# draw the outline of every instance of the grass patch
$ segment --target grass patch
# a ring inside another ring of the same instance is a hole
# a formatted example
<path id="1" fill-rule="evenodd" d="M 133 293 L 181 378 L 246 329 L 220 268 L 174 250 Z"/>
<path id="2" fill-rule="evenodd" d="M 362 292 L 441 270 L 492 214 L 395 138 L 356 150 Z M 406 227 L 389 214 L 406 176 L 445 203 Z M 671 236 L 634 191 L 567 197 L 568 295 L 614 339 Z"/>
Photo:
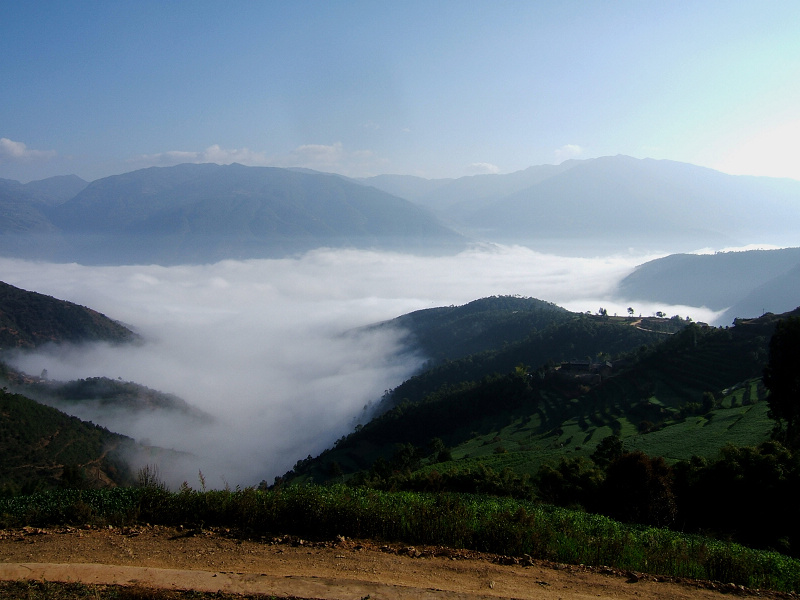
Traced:
<path id="1" fill-rule="evenodd" d="M 684 422 L 671 424 L 659 430 L 643 435 L 635 435 L 624 440 L 627 451 L 640 450 L 651 456 L 661 456 L 670 462 L 689 459 L 694 455 L 712 458 L 716 456 L 721 448 L 729 443 L 740 447 L 757 445 L 769 439 L 770 432 L 775 422 L 767 417 L 768 406 L 766 402 L 756 404 L 716 409 L 708 415 L 688 416 Z"/>

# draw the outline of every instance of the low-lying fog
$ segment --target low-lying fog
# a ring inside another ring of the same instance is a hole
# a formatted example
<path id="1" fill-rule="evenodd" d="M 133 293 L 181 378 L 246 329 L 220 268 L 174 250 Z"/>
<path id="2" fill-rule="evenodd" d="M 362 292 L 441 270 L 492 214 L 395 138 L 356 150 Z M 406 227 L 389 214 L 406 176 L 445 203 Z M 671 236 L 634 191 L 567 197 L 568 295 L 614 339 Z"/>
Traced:
<path id="1" fill-rule="evenodd" d="M 98 346 L 47 351 L 15 357 L 14 365 L 34 375 L 46 368 L 51 379 L 65 380 L 99 376 L 118 378 L 175 394 L 217 418 L 213 426 L 159 414 L 135 417 L 128 414 L 75 414 L 150 444 L 193 453 L 198 458 L 179 465 L 159 465 L 163 476 L 174 486 L 185 480 L 196 488 L 200 469 L 210 487 L 253 485 L 289 470 L 297 460 L 321 451 L 350 430 L 366 405 L 411 375 L 425 357 L 397 358 L 400 336 L 384 332 L 352 333 L 355 328 L 422 308 L 461 304 L 490 295 L 522 295 L 552 301 L 571 310 L 626 314 L 629 305 L 639 314 L 649 315 L 658 310 L 711 323 L 715 314 L 704 309 L 635 303 L 610 298 L 616 282 L 652 256 L 626 255 L 601 258 L 567 258 L 537 253 L 524 248 L 491 246 L 473 249 L 451 257 L 421 257 L 377 252 L 318 250 L 297 259 L 226 261 L 211 265 L 167 267 L 151 266 L 92 267 L 0 259 L 0 279 L 18 287 L 86 305 L 130 326 L 144 337 L 147 343 L 136 347 Z"/>

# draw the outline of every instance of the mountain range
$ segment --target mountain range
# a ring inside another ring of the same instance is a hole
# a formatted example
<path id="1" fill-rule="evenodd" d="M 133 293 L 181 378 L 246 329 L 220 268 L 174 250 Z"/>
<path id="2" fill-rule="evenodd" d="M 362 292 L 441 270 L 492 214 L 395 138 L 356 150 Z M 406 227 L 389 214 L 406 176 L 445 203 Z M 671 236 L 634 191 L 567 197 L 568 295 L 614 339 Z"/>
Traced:
<path id="1" fill-rule="evenodd" d="M 18 226 L 0 239 L 2 252 L 14 256 L 91 264 L 158 263 L 162 264 L 203 263 L 232 259 L 285 256 L 323 246 L 389 249 L 414 252 L 463 248 L 464 238 L 440 224 L 429 212 L 406 200 L 334 175 L 264 167 L 246 167 L 241 165 L 187 164 L 166 168 L 151 168 L 93 181 L 68 200 L 48 206 L 35 202 L 21 191 L 1 208 L 0 222 L 9 222 L 23 208 L 31 212 L 26 221 L 17 217 Z"/>
<path id="2" fill-rule="evenodd" d="M 424 179 L 412 176 L 384 175 L 358 180 L 309 170 L 205 164 L 143 169 L 86 183 L 73 175 L 26 183 L 0 179 L 0 253 L 9 256 L 90 264 L 201 263 L 229 259 L 289 256 L 323 246 L 384 249 L 420 253 L 457 252 L 469 241 L 511 243 L 571 254 L 632 248 L 673 252 L 749 244 L 800 245 L 800 182 L 796 180 L 734 176 L 686 163 L 618 156 L 534 166 L 516 173 L 444 179 Z"/>
<path id="3" fill-rule="evenodd" d="M 734 176 L 694 165 L 666 160 L 638 159 L 626 156 L 610 156 L 586 160 L 571 160 L 558 165 L 542 165 L 506 175 L 486 174 L 452 180 L 424 180 L 408 176 L 380 176 L 364 180 L 369 184 L 413 200 L 435 212 L 445 223 L 474 238 L 506 243 L 519 243 L 539 249 L 559 248 L 562 252 L 579 243 L 581 252 L 586 246 L 610 250 L 623 250 L 632 246 L 670 252 L 696 250 L 705 247 L 741 246 L 752 243 L 771 243 L 785 246 L 798 245 L 797 227 L 800 223 L 800 180 Z"/>

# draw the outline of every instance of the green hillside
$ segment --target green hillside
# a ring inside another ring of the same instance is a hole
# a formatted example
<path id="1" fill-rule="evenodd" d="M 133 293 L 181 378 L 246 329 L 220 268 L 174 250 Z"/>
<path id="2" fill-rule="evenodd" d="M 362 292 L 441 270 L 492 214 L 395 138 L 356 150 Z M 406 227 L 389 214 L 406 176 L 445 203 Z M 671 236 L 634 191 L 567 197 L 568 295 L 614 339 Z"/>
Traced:
<path id="1" fill-rule="evenodd" d="M 434 308 L 416 311 L 378 325 L 373 328 L 401 328 L 408 332 L 408 343 L 411 349 L 429 358 L 431 364 L 457 359 L 519 341 L 538 330 L 569 319 L 574 314 L 554 304 L 533 298 L 510 296 L 494 296 L 473 301 L 465 305 Z"/>
<path id="2" fill-rule="evenodd" d="M 518 475 L 535 475 L 542 465 L 555 463 L 566 457 L 589 457 L 603 439 L 613 434 L 621 437 L 627 450 L 641 450 L 674 462 L 696 454 L 713 458 L 725 444 L 754 445 L 767 440 L 773 423 L 767 416 L 764 388 L 759 379 L 767 357 L 768 342 L 777 319 L 774 315 L 737 323 L 735 327 L 723 329 L 658 318 L 661 327 L 680 328 L 672 333 L 645 331 L 638 319 L 613 319 L 577 314 L 567 321 L 535 332 L 522 342 L 440 365 L 401 384 L 383 401 L 392 407 L 339 442 L 316 459 L 300 460 L 287 480 L 326 482 L 333 475 L 346 478 L 357 472 L 372 473 L 386 461 L 390 472 L 403 461 L 397 456 L 402 448 L 414 448 L 414 459 L 402 466 L 418 470 L 472 471 L 479 465 L 498 470 L 508 467 Z M 596 360 L 594 364 L 566 359 L 568 350 Z M 429 444 L 437 437 L 448 451 L 436 450 Z"/>
<path id="3" fill-rule="evenodd" d="M 0 395 L 0 489 L 5 493 L 18 493 L 59 486 L 103 487 L 132 482 L 131 475 L 121 453 L 134 445 L 133 440 L 43 405 L 23 396 L 1 390 Z"/>
<path id="4" fill-rule="evenodd" d="M 461 385 L 464 381 L 476 381 L 488 375 L 511 372 L 521 365 L 527 370 L 545 369 L 563 361 L 602 362 L 645 345 L 657 343 L 689 324 L 679 319 L 639 319 L 580 314 L 561 310 L 542 310 L 540 306 L 529 318 L 518 312 L 513 315 L 513 320 L 504 316 L 502 309 L 497 319 L 480 313 L 481 321 L 493 323 L 494 327 L 488 328 L 492 335 L 470 338 L 454 336 L 451 344 L 447 335 L 437 336 L 442 327 L 433 322 L 416 337 L 422 339 L 432 338 L 433 342 L 421 344 L 423 348 L 442 348 L 438 354 L 446 359 L 434 362 L 430 368 L 398 386 L 386 400 L 393 406 L 403 402 L 419 402 L 428 394 L 441 390 L 445 386 Z M 461 348 L 478 346 L 479 352 L 458 359 Z M 458 322 L 463 330 L 470 331 L 466 316 Z M 509 328 L 513 333 L 507 337 L 501 334 Z"/>
<path id="5" fill-rule="evenodd" d="M 33 348 L 46 343 L 101 341 L 120 343 L 134 341 L 137 336 L 124 326 L 93 310 L 79 305 L 34 292 L 29 292 L 0 281 L 0 349 L 21 348 Z"/>
<path id="6" fill-rule="evenodd" d="M 344 483 L 352 487 L 421 492 L 451 492 L 513 497 L 599 513 L 621 521 L 698 532 L 796 556 L 800 554 L 800 522 L 793 504 L 800 489 L 800 458 L 785 427 L 786 448 L 772 438 L 777 428 L 772 413 L 774 401 L 761 378 L 765 365 L 774 359 L 770 341 L 780 319 L 800 315 L 800 309 L 790 313 L 737 321 L 732 328 L 717 328 L 682 321 L 678 331 L 659 333 L 659 340 L 618 355 L 602 353 L 603 361 L 551 361 L 532 369 L 523 360 L 524 342 L 432 368 L 431 372 L 451 368 L 450 375 L 460 372 L 453 364 L 473 365 L 473 372 L 488 372 L 499 354 L 518 359 L 517 367 L 476 378 L 452 379 L 436 389 L 419 384 L 416 397 L 406 397 L 317 457 L 298 461 L 293 470 L 276 479 L 274 488 L 297 483 Z M 626 339 L 620 328 L 640 332 L 644 324 L 638 320 L 596 318 L 585 315 L 552 327 L 552 348 L 561 348 L 567 338 L 577 342 L 576 325 L 588 340 L 612 342 Z M 415 378 L 433 385 L 430 372 Z M 665 326 L 678 326 L 678 320 L 661 320 Z M 388 404 L 405 383 L 386 398 Z"/>

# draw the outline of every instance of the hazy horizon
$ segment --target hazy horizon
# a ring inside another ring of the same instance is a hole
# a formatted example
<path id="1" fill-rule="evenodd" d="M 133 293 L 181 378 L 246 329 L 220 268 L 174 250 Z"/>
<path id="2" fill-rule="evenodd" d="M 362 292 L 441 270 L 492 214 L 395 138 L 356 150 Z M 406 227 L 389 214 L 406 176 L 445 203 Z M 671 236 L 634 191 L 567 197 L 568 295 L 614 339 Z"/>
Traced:
<path id="1" fill-rule="evenodd" d="M 618 154 L 688 162 L 728 173 L 800 178 L 795 146 L 800 130 L 800 46 L 795 25 L 800 19 L 800 5 L 789 2 L 642 3 L 637 1 L 564 3 L 380 3 L 258 2 L 167 4 L 149 1 L 29 3 L 0 0 L 4 11 L 0 26 L 0 78 L 4 83 L 4 101 L 0 110 L 0 177 L 26 181 L 73 173 L 89 181 L 143 167 L 191 162 L 304 167 L 356 177 L 395 172 L 435 178 L 518 171 L 529 166 Z"/>

